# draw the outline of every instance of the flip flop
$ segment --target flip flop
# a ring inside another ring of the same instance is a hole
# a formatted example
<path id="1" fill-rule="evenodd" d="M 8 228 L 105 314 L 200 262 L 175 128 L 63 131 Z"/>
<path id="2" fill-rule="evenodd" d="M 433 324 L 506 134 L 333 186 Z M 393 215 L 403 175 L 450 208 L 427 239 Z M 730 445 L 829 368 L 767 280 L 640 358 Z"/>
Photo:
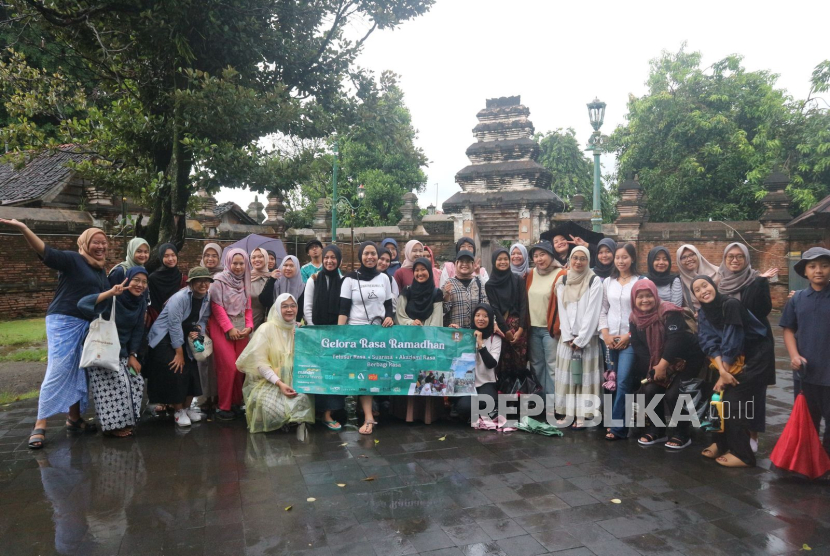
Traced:
<path id="1" fill-rule="evenodd" d="M 717 458 L 716 461 L 719 465 L 726 467 L 733 468 L 747 468 L 751 466 L 741 460 L 733 454 L 728 453 L 724 455 Z"/>
<path id="2" fill-rule="evenodd" d="M 666 448 L 674 450 L 681 450 L 691 445 L 691 438 L 686 439 L 685 441 L 681 438 L 677 437 L 673 437 L 665 444 Z M 677 445 L 671 445 L 667 443 L 672 442 Z"/>
<path id="3" fill-rule="evenodd" d="M 374 430 L 374 426 L 378 424 L 377 422 L 373 421 L 364 421 L 364 423 L 359 430 L 360 435 L 369 435 L 373 434 Z M 363 432 L 363 430 L 366 425 L 370 425 L 372 429 L 367 432 Z"/>
<path id="4" fill-rule="evenodd" d="M 643 446 L 651 446 L 660 443 L 664 443 L 668 441 L 668 438 L 664 436 L 656 439 L 654 434 L 649 433 L 644 435 L 638 439 L 638 443 Z M 643 441 L 643 438 L 648 439 L 645 441 Z"/>
<path id="5" fill-rule="evenodd" d="M 330 430 L 335 431 L 339 431 L 342 429 L 342 425 L 337 421 L 336 420 L 334 421 L 324 421 L 323 424 Z"/>

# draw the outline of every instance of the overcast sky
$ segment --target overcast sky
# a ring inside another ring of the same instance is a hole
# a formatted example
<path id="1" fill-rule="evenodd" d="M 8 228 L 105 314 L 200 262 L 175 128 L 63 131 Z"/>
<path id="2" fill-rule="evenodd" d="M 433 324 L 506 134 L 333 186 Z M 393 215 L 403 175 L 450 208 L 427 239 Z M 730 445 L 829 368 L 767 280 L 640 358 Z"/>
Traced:
<path id="1" fill-rule="evenodd" d="M 705 66 L 735 52 L 744 56 L 744 66 L 750 70 L 766 69 L 780 75 L 777 85 L 797 98 L 804 98 L 809 90 L 809 79 L 815 65 L 830 56 L 827 24 L 830 18 L 830 1 L 772 2 L 741 2 L 732 0 L 685 2 L 644 2 L 516 0 L 438 0 L 428 13 L 393 30 L 373 33 L 358 63 L 378 73 L 388 69 L 398 74 L 418 135 L 417 143 L 429 157 L 428 186 L 419 196 L 422 208 L 436 201 L 436 187 L 439 205 L 460 189 L 454 181 L 455 173 L 468 164 L 464 151 L 474 140 L 475 114 L 484 107 L 486 98 L 520 95 L 537 132 L 573 127 L 581 144 L 586 143 L 591 130 L 585 104 L 597 96 L 608 104 L 603 132 L 607 134 L 624 122 L 628 94 L 643 95 L 650 61 L 665 50 L 675 53 L 686 40 L 688 51 L 702 51 Z M 234 200 L 246 209 L 254 194 L 226 189 L 217 195 L 219 202 Z"/>

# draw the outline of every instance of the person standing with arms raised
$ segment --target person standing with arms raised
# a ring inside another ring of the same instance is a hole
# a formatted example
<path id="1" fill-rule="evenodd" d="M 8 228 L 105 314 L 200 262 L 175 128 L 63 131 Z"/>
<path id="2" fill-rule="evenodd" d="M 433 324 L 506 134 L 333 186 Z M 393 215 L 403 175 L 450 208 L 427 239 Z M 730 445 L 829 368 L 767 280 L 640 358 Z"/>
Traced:
<path id="1" fill-rule="evenodd" d="M 21 233 L 28 244 L 48 267 L 59 271 L 57 288 L 46 314 L 46 332 L 49 357 L 45 376 L 40 388 L 37 419 L 28 443 L 29 449 L 41 449 L 45 442 L 47 419 L 59 413 L 67 412 L 66 429 L 71 432 L 94 432 L 94 426 L 84 421 L 81 414 L 87 409 L 88 390 L 85 372 L 79 366 L 85 336 L 90 323 L 77 305 L 82 298 L 93 294 L 97 295 L 110 289 L 105 268 L 109 242 L 103 231 L 97 228 L 89 228 L 80 235 L 77 241 L 78 252 L 57 250 L 47 245 L 24 223 L 14 220 L 0 219 L 0 224 L 11 226 Z"/>

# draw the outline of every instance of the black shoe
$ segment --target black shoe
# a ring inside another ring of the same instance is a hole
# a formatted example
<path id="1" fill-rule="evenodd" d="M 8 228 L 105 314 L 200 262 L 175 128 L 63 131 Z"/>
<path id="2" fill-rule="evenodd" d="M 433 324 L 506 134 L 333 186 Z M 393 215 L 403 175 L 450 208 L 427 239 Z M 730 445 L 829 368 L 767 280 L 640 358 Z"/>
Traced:
<path id="1" fill-rule="evenodd" d="M 246 412 L 245 413 L 245 408 L 242 406 L 238 406 L 234 405 L 233 407 L 232 405 L 231 411 L 237 416 L 244 416 Z"/>
<path id="2" fill-rule="evenodd" d="M 216 411 L 215 416 L 217 419 L 225 421 L 231 421 L 236 419 L 236 414 L 232 411 L 226 411 L 220 409 Z"/>

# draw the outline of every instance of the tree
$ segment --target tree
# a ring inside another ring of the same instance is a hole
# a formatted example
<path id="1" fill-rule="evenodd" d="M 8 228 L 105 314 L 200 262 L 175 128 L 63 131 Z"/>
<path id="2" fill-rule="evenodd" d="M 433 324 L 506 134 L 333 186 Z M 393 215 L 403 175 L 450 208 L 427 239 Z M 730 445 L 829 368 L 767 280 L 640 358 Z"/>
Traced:
<path id="1" fill-rule="evenodd" d="M 584 149 L 578 144 L 573 128 L 564 130 L 560 129 L 542 134 L 535 134 L 534 138 L 539 144 L 541 153 L 538 162 L 553 173 L 552 190 L 567 203 L 575 194 L 582 194 L 585 198 L 588 211 L 593 205 L 593 161 L 583 154 Z M 613 200 L 607 189 L 603 186 L 601 197 L 601 206 L 604 221 L 610 222 L 614 212 Z"/>
<path id="2" fill-rule="evenodd" d="M 403 195 L 410 191 L 421 192 L 426 183 L 426 176 L 422 168 L 428 164 L 424 151 L 414 145 L 417 134 L 411 123 L 411 115 L 404 102 L 404 95 L 397 83 L 397 75 L 387 71 L 381 75 L 379 83 L 358 107 L 352 125 L 338 135 L 339 159 L 338 196 L 346 196 L 353 205 L 357 205 L 357 188 L 361 183 L 365 188 L 365 197 L 355 215 L 355 225 L 395 225 L 403 217 L 399 211 Z M 310 227 L 318 198 L 331 196 L 331 177 L 332 159 L 330 153 L 334 137 L 325 146 L 316 144 L 305 147 L 305 157 L 310 163 L 305 172 L 306 180 L 289 197 L 286 218 L 289 225 L 296 227 Z M 344 225 L 351 225 L 351 215 L 340 211 L 338 221 Z"/>
<path id="3" fill-rule="evenodd" d="M 630 96 L 628 104 L 627 124 L 616 129 L 610 137 L 609 146 L 618 156 L 617 175 L 638 174 L 640 182 L 647 194 L 649 212 L 653 221 L 688 221 L 708 219 L 735 220 L 757 218 L 761 211 L 762 182 L 774 167 L 786 159 L 785 139 L 790 132 L 791 116 L 790 98 L 774 87 L 777 76 L 766 71 L 747 72 L 742 66 L 740 55 L 729 56 L 704 69 L 700 68 L 701 53 L 687 53 L 682 47 L 677 54 L 664 53 L 651 63 L 647 94 L 639 98 Z"/>
<path id="4" fill-rule="evenodd" d="M 99 0 L 89 2 L 10 0 L 5 27 L 13 30 L 34 29 L 33 33 L 20 33 L 21 41 L 40 36 L 40 44 L 26 44 L 26 49 L 37 49 L 47 61 L 31 66 L 24 55 L 12 53 L 0 67 L 0 85 L 9 120 L 2 133 L 19 162 L 33 150 L 62 148 L 66 143 L 93 156 L 77 170 L 96 184 L 146 201 L 152 208 L 149 226 L 140 232 L 153 244 L 169 240 L 183 244 L 187 203 L 198 188 L 247 187 L 257 191 L 289 189 L 304 172 L 302 158 L 264 149 L 258 141 L 271 133 L 302 139 L 323 137 L 352 118 L 356 107 L 373 89 L 371 75 L 356 66 L 354 61 L 374 29 L 391 28 L 428 10 L 433 0 L 321 0 L 310 4 L 301 0 L 177 0 L 163 3 L 150 0 Z M 347 35 L 363 23 L 367 32 L 354 40 Z M 59 123 L 49 131 L 37 122 L 45 118 Z"/>

